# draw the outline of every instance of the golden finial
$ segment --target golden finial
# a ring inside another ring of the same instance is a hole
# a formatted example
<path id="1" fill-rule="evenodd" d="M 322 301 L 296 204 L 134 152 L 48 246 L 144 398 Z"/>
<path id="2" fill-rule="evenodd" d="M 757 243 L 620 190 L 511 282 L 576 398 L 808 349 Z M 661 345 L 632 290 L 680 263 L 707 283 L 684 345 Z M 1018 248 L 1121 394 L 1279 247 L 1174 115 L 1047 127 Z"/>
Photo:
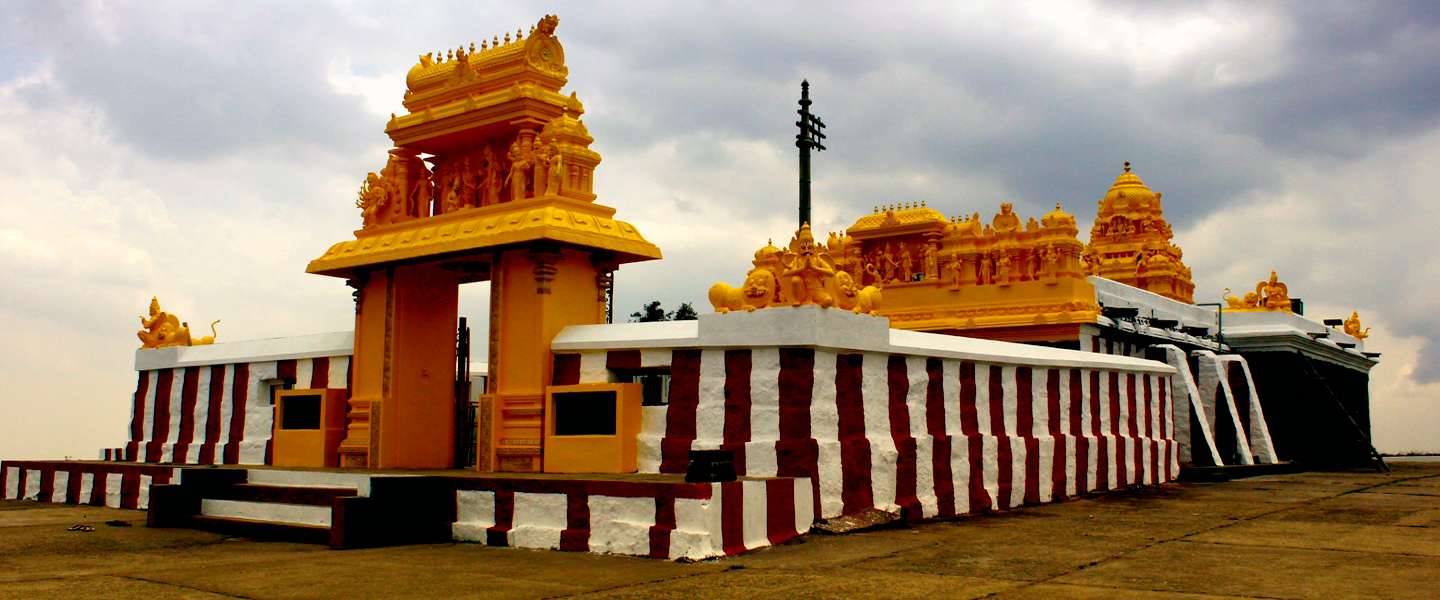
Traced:
<path id="1" fill-rule="evenodd" d="M 453 60 L 454 58 L 454 50 L 449 50 L 447 53 L 447 61 L 449 60 Z"/>
<path id="2" fill-rule="evenodd" d="M 516 35 L 516 39 L 517 43 L 521 39 L 522 35 L 522 28 L 517 28 Z"/>
<path id="3" fill-rule="evenodd" d="M 1057 201 L 1055 206 L 1055 210 L 1061 210 L 1061 203 Z"/>
<path id="4" fill-rule="evenodd" d="M 921 202 L 921 206 L 922 208 L 927 206 L 926 203 L 926 201 L 922 200 Z"/>
<path id="5" fill-rule="evenodd" d="M 511 43 L 511 38 L 509 33 L 508 30 L 505 34 L 503 39 L 505 44 L 507 44 L 507 45 Z"/>
<path id="6" fill-rule="evenodd" d="M 1128 174 L 1131 170 L 1131 164 L 1129 161 L 1125 161 L 1124 164 L 1124 172 Z"/>
<path id="7" fill-rule="evenodd" d="M 474 53 L 476 49 L 476 47 L 473 41 L 469 43 L 469 49 L 470 53 Z"/>
<path id="8" fill-rule="evenodd" d="M 500 36 L 496 35 L 493 38 L 492 43 L 492 47 L 499 47 L 500 43 L 499 37 Z"/>
<path id="9" fill-rule="evenodd" d="M 481 50 L 484 51 L 488 49 L 488 41 L 482 39 L 481 46 Z"/>

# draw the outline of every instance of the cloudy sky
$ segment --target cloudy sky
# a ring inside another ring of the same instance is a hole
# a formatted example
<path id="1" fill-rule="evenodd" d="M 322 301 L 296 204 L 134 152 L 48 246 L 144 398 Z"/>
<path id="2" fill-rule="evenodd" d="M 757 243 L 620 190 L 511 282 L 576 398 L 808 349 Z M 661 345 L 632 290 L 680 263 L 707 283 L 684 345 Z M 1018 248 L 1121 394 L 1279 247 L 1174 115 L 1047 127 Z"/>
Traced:
<path id="1" fill-rule="evenodd" d="M 618 314 L 650 300 L 704 302 L 704 289 L 716 279 L 739 280 L 755 247 L 793 231 L 795 192 L 793 112 L 800 79 L 809 78 L 831 149 L 815 158 L 816 226 L 838 230 L 877 204 L 921 200 L 948 213 L 993 213 L 1003 200 L 1034 216 L 1061 201 L 1087 231 L 1098 201 L 1126 160 L 1165 200 L 1167 214 L 1197 278 L 1197 301 L 1216 301 L 1224 287 L 1246 288 L 1275 268 L 1316 318 L 1359 312 L 1373 331 L 1367 349 L 1385 354 L 1371 381 L 1374 433 L 1381 450 L 1440 450 L 1440 264 L 1435 232 L 1440 224 L 1440 8 L 1431 2 L 1117 2 L 830 4 L 773 2 L 607 3 L 182 2 L 0 1 L 0 423 L 0 458 L 86 457 L 125 440 L 137 320 L 152 294 L 192 324 L 219 318 L 222 341 L 350 329 L 350 291 L 338 280 L 304 274 L 304 264 L 360 225 L 353 197 L 366 172 L 382 167 L 387 143 L 382 124 L 400 106 L 405 74 L 420 54 L 531 26 L 545 12 L 562 16 L 558 34 L 602 162 L 596 180 L 599 197 L 664 249 L 667 260 L 625 267 L 618 275 Z M 462 311 L 482 321 L 486 291 L 478 284 L 462 290 Z"/>

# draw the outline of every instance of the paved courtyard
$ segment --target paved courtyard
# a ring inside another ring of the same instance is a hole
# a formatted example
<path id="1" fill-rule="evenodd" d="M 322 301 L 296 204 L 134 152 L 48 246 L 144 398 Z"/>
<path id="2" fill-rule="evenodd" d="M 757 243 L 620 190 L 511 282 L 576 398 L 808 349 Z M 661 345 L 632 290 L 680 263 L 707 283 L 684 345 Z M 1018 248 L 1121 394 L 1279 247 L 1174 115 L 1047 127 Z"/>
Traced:
<path id="1" fill-rule="evenodd" d="M 0 597 L 210 598 L 407 597 L 566 597 L 758 598 L 823 597 L 931 598 L 1204 598 L 1434 598 L 1440 595 L 1440 462 L 1394 462 L 1392 473 L 1326 472 L 1268 476 L 1222 483 L 1179 484 L 953 521 L 840 536 L 811 535 L 793 543 L 730 559 L 690 564 L 585 554 L 501 549 L 455 544 L 345 551 L 296 544 L 255 542 L 194 531 L 145 529 L 143 512 L 0 501 Z M 94 526 L 94 532 L 67 531 L 76 523 Z M 126 521 L 131 527 L 107 525 L 106 521 Z"/>

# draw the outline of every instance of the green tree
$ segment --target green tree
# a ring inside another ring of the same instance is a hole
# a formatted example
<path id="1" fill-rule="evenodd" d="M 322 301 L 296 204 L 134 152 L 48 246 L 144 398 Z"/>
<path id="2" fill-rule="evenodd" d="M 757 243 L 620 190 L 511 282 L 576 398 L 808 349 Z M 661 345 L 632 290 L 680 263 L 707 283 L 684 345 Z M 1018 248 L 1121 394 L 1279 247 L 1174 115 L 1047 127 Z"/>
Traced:
<path id="1" fill-rule="evenodd" d="M 679 320 L 696 320 L 699 316 L 691 303 L 687 302 L 682 303 L 677 310 L 666 312 L 660 301 L 655 300 L 643 305 L 642 310 L 630 314 L 629 322 L 649 322 Z"/>
<path id="2" fill-rule="evenodd" d="M 686 320 L 698 320 L 698 314 L 690 302 L 683 302 L 674 312 L 671 317 L 671 320 L 679 321 Z"/>
<path id="3" fill-rule="evenodd" d="M 670 316 L 663 308 L 660 301 L 656 300 L 644 305 L 641 311 L 635 312 L 630 315 L 630 322 L 652 322 L 669 320 Z"/>

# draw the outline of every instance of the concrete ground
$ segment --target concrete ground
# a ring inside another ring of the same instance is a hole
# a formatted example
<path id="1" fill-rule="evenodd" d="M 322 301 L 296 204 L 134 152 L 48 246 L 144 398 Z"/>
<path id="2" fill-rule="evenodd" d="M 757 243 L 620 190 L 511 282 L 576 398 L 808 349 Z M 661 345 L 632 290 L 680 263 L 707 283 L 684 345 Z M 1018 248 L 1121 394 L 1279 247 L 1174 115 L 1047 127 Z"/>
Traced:
<path id="1" fill-rule="evenodd" d="M 690 564 L 587 554 L 501 549 L 455 544 L 344 551 L 295 544 L 254 542 L 194 531 L 146 529 L 140 512 L 0 501 L 0 597 L 213 598 L 560 596 L 693 598 L 850 597 L 917 598 L 1139 598 L 1245 597 L 1250 598 L 1435 598 L 1440 595 L 1440 462 L 1395 462 L 1393 473 L 1300 473 L 1208 484 L 1178 484 L 946 522 L 841 536 L 810 535 L 793 543 L 730 559 Z M 95 532 L 67 532 L 74 523 L 94 525 Z M 107 519 L 128 522 L 131 527 L 106 526 Z"/>

